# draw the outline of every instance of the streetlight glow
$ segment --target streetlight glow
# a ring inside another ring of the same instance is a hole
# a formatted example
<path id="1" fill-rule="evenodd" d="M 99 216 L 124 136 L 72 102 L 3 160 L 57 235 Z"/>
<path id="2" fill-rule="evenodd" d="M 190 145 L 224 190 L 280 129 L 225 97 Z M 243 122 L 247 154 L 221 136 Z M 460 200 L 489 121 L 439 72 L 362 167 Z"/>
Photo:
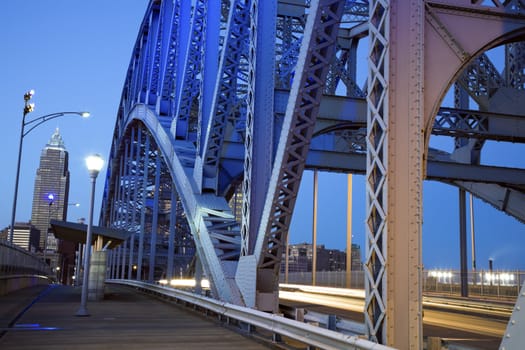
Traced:
<path id="1" fill-rule="evenodd" d="M 26 116 L 30 113 L 34 111 L 34 103 L 29 103 L 29 102 L 34 94 L 34 90 L 30 90 L 24 94 L 24 105 L 19 142 L 18 156 L 15 180 L 15 184 L 14 197 L 12 207 L 11 226 L 10 224 L 9 240 L 12 244 L 13 241 L 16 210 L 20 172 L 21 161 L 23 141 L 24 137 L 37 127 L 47 121 L 67 115 L 78 115 L 84 118 L 90 117 L 90 113 L 85 111 L 81 112 L 70 111 L 66 112 L 59 112 L 48 114 L 28 120 L 26 120 Z M 26 126 L 30 126 L 28 130 L 25 130 Z"/>
<path id="2" fill-rule="evenodd" d="M 85 162 L 86 160 L 86 165 L 91 176 L 98 176 L 98 174 L 102 168 L 104 164 L 104 160 L 102 158 L 99 154 L 95 154 L 87 157 L 86 156 Z"/>

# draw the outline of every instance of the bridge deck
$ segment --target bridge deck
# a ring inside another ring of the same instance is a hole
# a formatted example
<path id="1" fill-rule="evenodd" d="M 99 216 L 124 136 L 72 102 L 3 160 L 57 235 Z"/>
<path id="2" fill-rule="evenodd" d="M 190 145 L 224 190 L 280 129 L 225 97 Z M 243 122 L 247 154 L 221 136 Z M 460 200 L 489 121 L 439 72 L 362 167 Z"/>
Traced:
<path id="1" fill-rule="evenodd" d="M 58 285 L 29 288 L 0 297 L 0 349 L 114 349 L 118 347 L 126 349 L 245 349 L 249 350 L 268 349 L 267 347 L 219 325 L 210 320 L 171 304 L 135 292 L 131 289 L 120 286 L 108 285 L 104 301 L 88 302 L 89 317 L 75 317 L 80 304 L 80 288 L 76 288 Z M 16 316 L 36 298 L 36 302 L 15 321 Z"/>

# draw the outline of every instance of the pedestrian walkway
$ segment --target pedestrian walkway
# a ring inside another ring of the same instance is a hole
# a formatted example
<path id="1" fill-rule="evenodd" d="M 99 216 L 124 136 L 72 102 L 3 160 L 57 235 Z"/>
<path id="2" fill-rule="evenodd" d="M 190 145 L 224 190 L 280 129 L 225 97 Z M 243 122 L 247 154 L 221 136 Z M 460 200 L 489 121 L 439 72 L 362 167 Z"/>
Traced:
<path id="1" fill-rule="evenodd" d="M 204 349 L 208 350 L 235 349 L 256 350 L 269 348 L 230 330 L 211 320 L 175 305 L 141 294 L 128 287 L 113 285 L 106 286 L 105 300 L 96 302 L 88 302 L 89 317 L 74 316 L 80 305 L 80 288 L 58 285 L 29 288 L 0 297 L 0 350 L 15 349 L 113 349 Z M 13 319 L 36 298 L 36 302 L 13 323 Z"/>

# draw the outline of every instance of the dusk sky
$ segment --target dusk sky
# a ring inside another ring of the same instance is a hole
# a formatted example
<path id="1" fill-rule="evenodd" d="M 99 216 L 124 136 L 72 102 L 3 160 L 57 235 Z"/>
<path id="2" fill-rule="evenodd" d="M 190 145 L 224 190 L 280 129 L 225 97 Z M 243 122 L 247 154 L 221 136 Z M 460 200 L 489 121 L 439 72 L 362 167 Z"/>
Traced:
<path id="1" fill-rule="evenodd" d="M 123 85 L 135 40 L 149 0 L 26 0 L 21 1 L 0 1 L 0 22 L 2 54 L 0 58 L 0 87 L 4 148 L 0 155 L 3 170 L 0 174 L 0 192 L 3 198 L 0 214 L 0 228 L 10 225 L 20 128 L 25 92 L 34 88 L 35 111 L 28 115 L 28 119 L 63 111 L 89 111 L 92 117 L 85 120 L 76 116 L 61 117 L 40 126 L 25 137 L 23 150 L 16 221 L 30 220 L 34 181 L 41 151 L 58 126 L 69 155 L 71 179 L 69 202 L 80 202 L 80 207 L 69 207 L 68 220 L 73 221 L 88 215 L 89 197 L 89 177 L 83 158 L 92 153 L 99 153 L 107 160 Z M 459 268 L 458 189 L 439 183 L 426 181 L 424 185 L 423 263 L 426 268 Z M 494 259 L 494 269 L 525 269 L 524 247 L 525 225 L 475 198 L 474 203 L 477 265 L 479 269 L 488 268 L 488 258 Z M 346 236 L 346 174 L 319 173 L 318 244 L 325 244 L 328 248 L 345 249 Z M 290 243 L 310 242 L 312 234 L 312 172 L 306 171 L 304 176 L 290 232 Z M 482 163 L 525 168 L 524 145 L 489 142 L 482 153 Z M 353 242 L 361 246 L 363 260 L 365 252 L 365 178 L 356 174 L 353 178 Z M 98 178 L 95 207 L 95 222 L 97 221 L 105 178 L 105 167 Z M 439 144 L 444 151 L 452 152 L 452 142 L 437 139 L 430 142 L 434 145 Z M 470 238 L 468 242 L 470 264 Z"/>

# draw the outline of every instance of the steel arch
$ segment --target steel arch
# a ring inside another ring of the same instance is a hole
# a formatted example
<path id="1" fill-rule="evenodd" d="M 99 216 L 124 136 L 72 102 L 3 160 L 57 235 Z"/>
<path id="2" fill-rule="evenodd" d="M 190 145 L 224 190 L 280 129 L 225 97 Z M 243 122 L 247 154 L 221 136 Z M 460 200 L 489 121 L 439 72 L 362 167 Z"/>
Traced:
<path id="1" fill-rule="evenodd" d="M 133 210 L 133 205 L 161 196 L 164 181 L 173 182 L 171 193 L 177 192 L 202 265 L 212 284 L 213 295 L 222 300 L 270 311 L 276 311 L 280 261 L 303 170 L 307 168 L 346 172 L 366 170 L 368 207 L 367 226 L 367 325 L 371 339 L 398 346 L 419 347 L 420 338 L 420 307 L 419 298 L 421 182 L 427 175 L 468 190 L 522 219 L 523 187 L 512 170 L 484 182 L 473 176 L 453 177 L 460 164 L 451 162 L 452 155 L 426 149 L 431 133 L 460 137 L 522 140 L 525 135 L 510 132 L 509 124 L 520 119 L 516 112 L 494 109 L 493 103 L 503 89 L 523 90 L 521 47 L 518 43 L 507 46 L 509 61 L 503 78 L 481 51 L 523 35 L 523 14 L 521 8 L 496 0 L 491 8 L 467 1 L 417 1 L 394 3 L 387 1 L 258 1 L 254 0 L 210 1 L 155 0 L 150 3 L 132 57 L 117 118 L 104 197 L 102 224 L 127 225 L 144 236 L 160 223 Z M 463 86 L 479 106 L 478 111 L 440 108 L 440 99 L 454 81 Z M 368 34 L 370 39 L 368 86 L 361 89 L 356 82 L 356 44 Z M 409 208 L 400 221 L 411 222 L 407 230 L 391 222 L 396 213 L 392 199 L 407 195 L 401 206 Z M 489 22 L 491 35 L 480 38 L 473 28 L 458 29 L 461 18 L 467 18 L 475 28 Z M 406 301 L 394 297 L 394 279 L 411 290 Z M 149 151 L 142 156 L 131 147 L 140 131 Z M 135 179 L 130 162 L 145 164 L 151 169 Z M 389 54 L 393 48 L 408 53 L 407 63 Z M 412 188 L 392 183 L 406 174 Z M 165 166 L 170 175 L 164 179 L 154 170 Z M 491 121 L 504 122 L 504 128 L 490 128 Z M 395 71 L 410 72 L 405 83 Z M 389 268 L 398 264 L 410 266 L 408 270 Z M 128 249 L 120 254 L 133 256 L 131 241 Z M 242 203 L 239 212 L 229 202 L 234 201 Z M 138 120 L 147 129 L 132 128 Z M 394 240 L 395 232 L 410 232 Z M 395 254 L 406 256 L 407 261 L 396 260 Z M 402 21 L 408 13 L 410 29 Z M 397 128 L 389 116 L 396 115 Z M 509 23 L 502 33 L 500 23 Z M 139 185 L 143 192 L 129 190 Z M 409 241 L 409 253 L 402 246 Z M 395 163 L 403 157 L 407 164 Z M 406 338 L 409 344 L 397 342 Z M 403 313 L 407 318 L 394 318 Z"/>

